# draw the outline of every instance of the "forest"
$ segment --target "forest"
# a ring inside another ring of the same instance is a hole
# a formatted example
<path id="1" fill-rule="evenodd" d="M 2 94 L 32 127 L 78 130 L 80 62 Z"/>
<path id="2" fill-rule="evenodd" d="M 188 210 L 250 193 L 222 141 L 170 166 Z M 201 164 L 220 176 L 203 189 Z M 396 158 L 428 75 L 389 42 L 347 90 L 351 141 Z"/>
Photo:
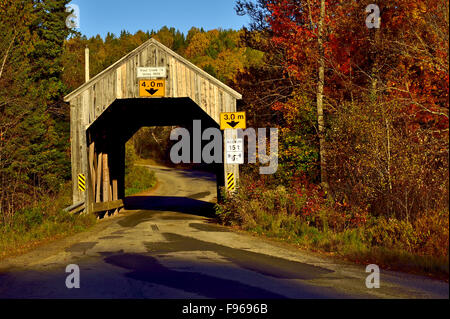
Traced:
<path id="1" fill-rule="evenodd" d="M 215 207 L 221 223 L 263 235 L 289 241 L 306 248 L 344 256 L 356 261 L 371 261 L 403 269 L 448 275 L 449 213 L 449 55 L 449 3 L 445 0 L 377 0 L 380 10 L 379 28 L 368 28 L 366 7 L 374 1 L 332 0 L 236 0 L 236 14 L 249 16 L 251 24 L 240 30 L 204 30 L 193 26 L 186 35 L 167 25 L 158 30 L 127 32 L 89 38 L 65 27 L 67 0 L 0 0 L 0 234 L 10 232 L 24 215 L 42 225 L 47 213 L 37 208 L 43 201 L 62 196 L 70 179 L 69 108 L 61 99 L 84 82 L 84 50 L 87 45 L 91 52 L 90 73 L 94 76 L 150 38 L 154 38 L 242 94 L 238 109 L 247 113 L 249 127 L 279 127 L 279 168 L 276 174 L 268 176 L 259 175 L 256 165 L 241 166 L 242 180 L 237 193 Z M 141 158 L 164 157 L 168 144 L 163 141 L 169 132 L 147 127 L 133 138 L 132 145 Z M 77 221 L 70 219 L 70 227 L 75 228 Z"/>

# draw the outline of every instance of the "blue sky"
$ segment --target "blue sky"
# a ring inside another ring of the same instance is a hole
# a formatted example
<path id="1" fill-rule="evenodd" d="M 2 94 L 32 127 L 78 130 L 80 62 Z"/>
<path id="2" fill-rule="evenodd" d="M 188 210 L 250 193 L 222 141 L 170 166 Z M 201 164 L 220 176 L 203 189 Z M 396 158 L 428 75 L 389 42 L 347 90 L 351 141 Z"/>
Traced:
<path id="1" fill-rule="evenodd" d="M 76 4 L 80 10 L 80 28 L 77 30 L 89 37 L 99 34 L 103 37 L 109 32 L 119 35 L 122 29 L 133 33 L 139 30 L 147 31 L 152 29 L 157 30 L 164 26 L 173 27 L 185 33 L 193 26 L 207 30 L 218 28 L 227 29 L 239 29 L 243 26 L 248 24 L 248 18 L 239 16 L 234 12 L 235 0 L 124 0 L 73 0 L 70 4 Z"/>

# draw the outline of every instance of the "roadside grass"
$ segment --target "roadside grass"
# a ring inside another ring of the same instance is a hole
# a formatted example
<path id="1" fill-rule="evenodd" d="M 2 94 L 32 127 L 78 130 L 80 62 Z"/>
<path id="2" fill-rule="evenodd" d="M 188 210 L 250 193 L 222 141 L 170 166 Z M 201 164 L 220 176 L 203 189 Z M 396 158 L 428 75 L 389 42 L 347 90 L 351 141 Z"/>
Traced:
<path id="1" fill-rule="evenodd" d="M 157 181 L 156 177 L 154 172 L 145 167 L 136 165 L 131 167 L 129 171 L 125 177 L 125 196 L 131 196 L 138 193 L 148 190 L 152 188 L 156 185 Z"/>
<path id="2" fill-rule="evenodd" d="M 421 229 L 416 229 L 410 224 L 403 223 L 393 219 L 373 218 L 355 226 L 345 226 L 349 219 L 343 219 L 341 227 L 336 219 L 337 212 L 331 207 L 320 207 L 315 215 L 311 213 L 305 215 L 300 213 L 309 200 L 301 199 L 297 202 L 290 200 L 290 192 L 279 186 L 276 190 L 257 191 L 253 193 L 247 189 L 242 189 L 234 197 L 226 198 L 223 203 L 216 205 L 216 213 L 221 223 L 258 235 L 293 244 L 302 249 L 321 253 L 365 265 L 376 264 L 382 269 L 389 270 L 394 270 L 428 276 L 448 281 L 449 277 L 448 234 L 448 214 L 435 214 L 433 223 L 427 222 L 429 229 L 434 228 L 434 232 Z"/>
<path id="3" fill-rule="evenodd" d="M 437 257 L 426 255 L 413 254 L 399 249 L 374 246 L 368 245 L 361 237 L 358 230 L 350 230 L 338 233 L 331 231 L 321 231 L 302 222 L 298 222 L 292 229 L 274 226 L 267 228 L 261 225 L 250 227 L 243 225 L 233 225 L 240 229 L 259 236 L 270 238 L 295 245 L 300 248 L 309 251 L 323 253 L 357 263 L 366 265 L 371 264 L 376 264 L 386 270 L 396 270 L 420 275 L 424 275 L 443 280 L 448 281 L 449 277 L 449 261 L 448 257 Z"/>
<path id="4" fill-rule="evenodd" d="M 24 253 L 44 243 L 69 236 L 87 230 L 96 223 L 95 217 L 87 215 L 72 215 L 62 210 L 71 204 L 71 184 L 67 183 L 62 192 L 55 196 L 43 198 L 33 206 L 25 208 L 16 212 L 10 223 L 6 224 L 0 224 L 0 259 Z"/>

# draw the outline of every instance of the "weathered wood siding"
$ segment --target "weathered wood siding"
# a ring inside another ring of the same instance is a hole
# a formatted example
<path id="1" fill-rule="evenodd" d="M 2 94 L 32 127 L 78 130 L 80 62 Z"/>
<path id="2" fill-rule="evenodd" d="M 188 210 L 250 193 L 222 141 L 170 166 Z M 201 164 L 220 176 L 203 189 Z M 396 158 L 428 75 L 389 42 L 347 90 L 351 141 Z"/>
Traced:
<path id="1" fill-rule="evenodd" d="M 84 114 L 87 126 L 91 124 L 117 99 L 139 98 L 139 81 L 137 74 L 137 67 L 166 67 L 167 71 L 165 98 L 189 97 L 218 123 L 220 112 L 230 112 L 236 110 L 236 100 L 241 98 L 240 94 L 236 92 L 183 58 L 154 40 L 150 40 L 146 43 L 113 65 L 67 96 L 65 100 L 84 109 Z M 81 96 L 81 106 L 77 105 Z"/>

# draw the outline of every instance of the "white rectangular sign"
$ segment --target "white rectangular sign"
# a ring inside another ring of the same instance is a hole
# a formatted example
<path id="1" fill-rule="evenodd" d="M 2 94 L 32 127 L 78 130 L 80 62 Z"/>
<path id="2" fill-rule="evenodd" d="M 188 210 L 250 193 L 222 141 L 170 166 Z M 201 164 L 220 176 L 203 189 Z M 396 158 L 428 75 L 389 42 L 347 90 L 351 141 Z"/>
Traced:
<path id="1" fill-rule="evenodd" d="M 164 67 L 138 67 L 137 70 L 137 77 L 140 78 L 154 79 L 161 78 L 166 78 L 166 68 Z"/>
<path id="2" fill-rule="evenodd" d="M 243 139 L 230 139 L 226 140 L 226 164 L 244 164 L 244 156 Z"/>

